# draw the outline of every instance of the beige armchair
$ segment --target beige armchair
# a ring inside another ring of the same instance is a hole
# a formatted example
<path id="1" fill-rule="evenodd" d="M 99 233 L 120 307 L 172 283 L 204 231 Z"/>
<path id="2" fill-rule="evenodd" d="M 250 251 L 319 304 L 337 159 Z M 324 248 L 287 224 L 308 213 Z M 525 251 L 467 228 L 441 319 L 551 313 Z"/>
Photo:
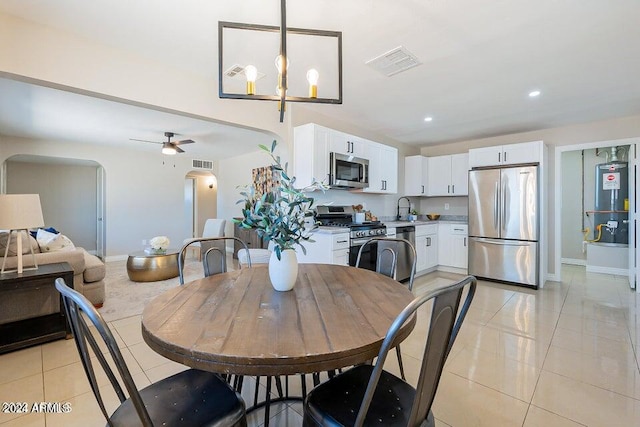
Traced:
<path id="1" fill-rule="evenodd" d="M 216 218 L 214 219 L 208 219 L 206 220 L 201 238 L 220 237 L 224 237 L 225 233 L 226 219 L 220 219 Z M 202 259 L 202 254 L 211 246 L 203 247 L 200 242 L 195 242 L 188 247 L 197 250 L 198 261 Z M 194 238 L 190 238 L 183 241 L 183 246 L 195 239 Z"/>

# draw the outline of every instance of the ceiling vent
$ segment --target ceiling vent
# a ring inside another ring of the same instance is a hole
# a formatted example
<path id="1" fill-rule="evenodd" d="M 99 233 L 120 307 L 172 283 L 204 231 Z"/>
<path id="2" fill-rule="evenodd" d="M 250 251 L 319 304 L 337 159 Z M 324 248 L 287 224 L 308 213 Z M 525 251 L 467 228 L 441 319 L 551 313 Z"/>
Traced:
<path id="1" fill-rule="evenodd" d="M 246 80 L 245 72 L 245 67 L 239 64 L 235 64 L 227 69 L 224 73 L 225 76 L 232 78 L 240 79 Z M 263 78 L 267 74 L 258 71 L 257 75 L 256 80 Z"/>
<path id="2" fill-rule="evenodd" d="M 192 168 L 196 169 L 200 169 L 213 170 L 213 161 L 207 160 L 192 159 Z"/>
<path id="3" fill-rule="evenodd" d="M 421 64 L 417 57 L 402 46 L 400 46 L 366 62 L 366 64 L 383 74 L 389 77 L 417 66 Z"/>

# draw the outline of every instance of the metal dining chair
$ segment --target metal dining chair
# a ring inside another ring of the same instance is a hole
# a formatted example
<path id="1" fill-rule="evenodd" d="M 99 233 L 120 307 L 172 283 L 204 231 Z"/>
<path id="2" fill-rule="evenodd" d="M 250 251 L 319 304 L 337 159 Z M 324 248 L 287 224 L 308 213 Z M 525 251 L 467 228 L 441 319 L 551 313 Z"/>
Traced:
<path id="1" fill-rule="evenodd" d="M 205 278 L 214 274 L 219 274 L 227 271 L 226 242 L 229 241 L 239 242 L 244 249 L 240 250 L 247 250 L 248 255 L 248 248 L 245 242 L 235 237 L 212 237 L 210 238 L 204 238 L 192 239 L 183 245 L 178 254 L 179 283 L 184 286 L 184 267 L 187 251 L 191 245 L 197 245 L 202 247 L 209 246 L 202 258 L 204 273 Z M 251 265 L 251 256 L 247 255 L 247 263 L 250 268 Z"/>
<path id="2" fill-rule="evenodd" d="M 340 374 L 319 385 L 309 393 L 304 405 L 303 427 L 316 426 L 435 426 L 435 421 L 431 409 L 446 359 L 454 343 L 475 294 L 476 280 L 474 276 L 466 276 L 463 280 L 428 292 L 412 301 L 396 318 L 387 332 L 378 355 L 375 365 L 359 365 Z M 430 324 L 426 333 L 425 346 L 416 388 L 383 369 L 387 355 L 403 324 L 413 316 L 420 307 L 429 301 L 433 301 Z M 461 309 L 460 304 L 465 289 L 467 294 Z"/>
<path id="3" fill-rule="evenodd" d="M 216 374 L 194 369 L 184 371 L 152 384 L 139 391 L 137 388 L 110 329 L 100 314 L 82 294 L 67 286 L 62 277 L 55 280 L 56 289 L 60 292 L 66 314 L 84 369 L 97 402 L 109 426 L 130 426 L 134 425 L 153 426 L 175 426 L 179 425 L 198 426 L 224 425 L 246 427 L 247 423 L 244 400 L 231 387 Z M 94 369 L 96 359 L 106 375 L 120 401 L 120 405 L 111 415 L 107 413 Z M 88 320 L 95 328 L 107 347 L 109 353 L 103 353 L 96 342 L 96 338 L 89 329 Z M 111 358 L 116 370 L 108 363 L 107 358 Z M 128 398 L 122 388 L 120 382 L 124 384 Z"/>
<path id="4" fill-rule="evenodd" d="M 376 271 L 395 280 L 396 276 L 398 258 L 398 254 L 405 253 L 399 249 L 404 248 L 409 255 L 411 268 L 409 280 L 407 283 L 408 290 L 412 291 L 415 273 L 416 269 L 417 257 L 415 249 L 412 243 L 405 239 L 390 238 L 384 237 L 373 237 L 364 243 L 358 252 L 355 266 L 359 267 L 363 250 L 367 245 L 374 244 L 378 244 L 378 250 L 376 256 Z M 401 352 L 400 345 L 397 345 L 396 351 L 399 368 L 402 380 L 406 379 Z"/>

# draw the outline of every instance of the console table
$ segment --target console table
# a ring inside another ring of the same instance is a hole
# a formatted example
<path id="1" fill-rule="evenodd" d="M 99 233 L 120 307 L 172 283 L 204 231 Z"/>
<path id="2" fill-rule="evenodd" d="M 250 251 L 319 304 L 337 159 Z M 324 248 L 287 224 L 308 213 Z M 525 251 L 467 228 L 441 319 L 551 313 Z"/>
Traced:
<path id="1" fill-rule="evenodd" d="M 70 337 L 71 333 L 67 321 L 60 295 L 55 288 L 55 279 L 62 277 L 69 287 L 73 287 L 73 271 L 69 264 L 65 262 L 40 265 L 37 270 L 27 270 L 20 274 L 14 272 L 0 275 L 0 354 L 58 339 Z"/>

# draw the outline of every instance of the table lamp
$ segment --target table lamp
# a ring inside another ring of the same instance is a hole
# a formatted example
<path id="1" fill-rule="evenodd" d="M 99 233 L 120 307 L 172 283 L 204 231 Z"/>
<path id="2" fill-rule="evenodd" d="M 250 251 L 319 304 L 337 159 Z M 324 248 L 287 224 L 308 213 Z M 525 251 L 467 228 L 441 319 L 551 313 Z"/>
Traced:
<path id="1" fill-rule="evenodd" d="M 4 252 L 4 257 L 0 274 L 12 272 L 23 273 L 22 246 L 22 232 L 28 233 L 28 229 L 44 226 L 39 194 L 0 194 L 0 230 L 9 230 L 9 234 L 6 248 Z M 5 271 L 5 265 L 7 258 L 12 235 L 15 235 L 17 240 L 17 270 Z M 29 244 L 34 266 L 27 269 L 30 270 L 38 268 L 34 252 L 33 247 Z"/>

